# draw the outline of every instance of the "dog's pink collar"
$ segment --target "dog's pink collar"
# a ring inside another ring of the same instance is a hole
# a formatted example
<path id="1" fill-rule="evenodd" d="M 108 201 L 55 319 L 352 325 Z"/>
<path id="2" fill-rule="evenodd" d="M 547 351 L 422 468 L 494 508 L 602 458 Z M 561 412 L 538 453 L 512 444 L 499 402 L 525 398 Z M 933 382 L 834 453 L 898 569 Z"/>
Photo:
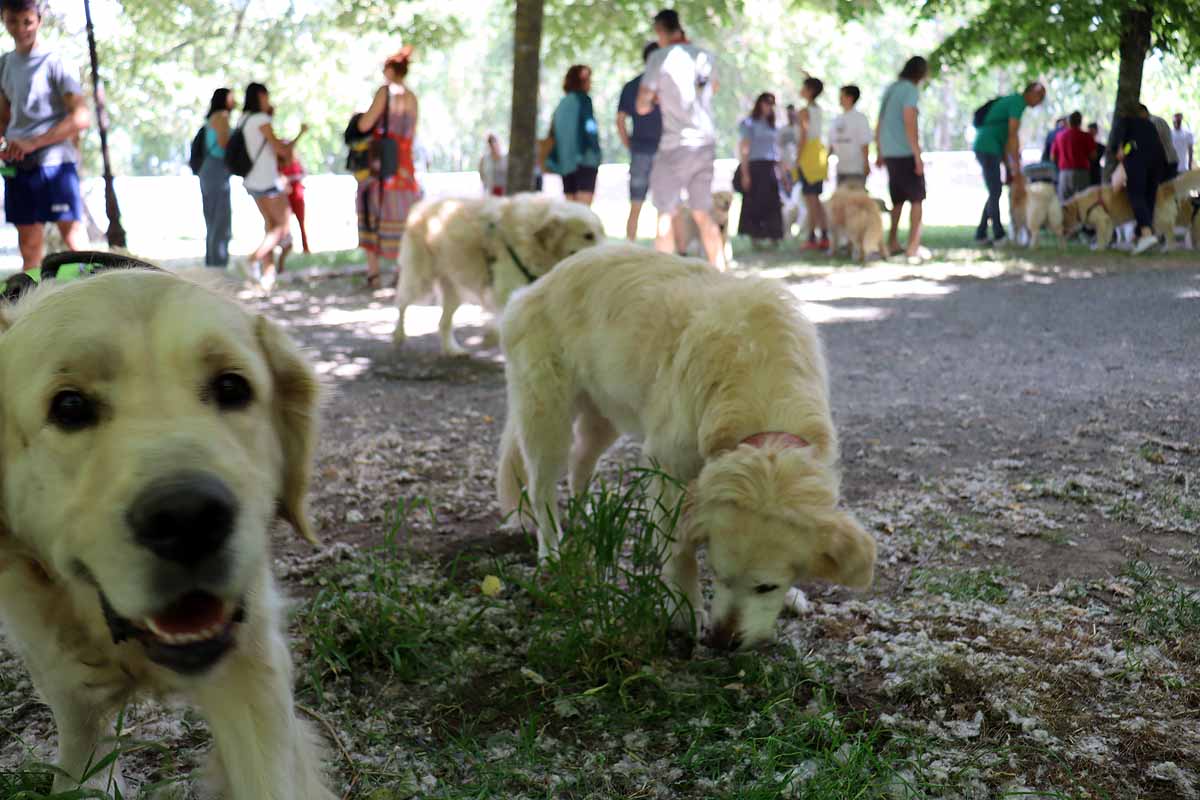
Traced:
<path id="1" fill-rule="evenodd" d="M 806 447 L 810 444 L 807 440 L 789 433 L 776 431 L 768 431 L 754 434 L 743 439 L 739 444 L 746 444 L 756 448 L 765 446 L 769 442 L 779 442 L 788 447 Z"/>

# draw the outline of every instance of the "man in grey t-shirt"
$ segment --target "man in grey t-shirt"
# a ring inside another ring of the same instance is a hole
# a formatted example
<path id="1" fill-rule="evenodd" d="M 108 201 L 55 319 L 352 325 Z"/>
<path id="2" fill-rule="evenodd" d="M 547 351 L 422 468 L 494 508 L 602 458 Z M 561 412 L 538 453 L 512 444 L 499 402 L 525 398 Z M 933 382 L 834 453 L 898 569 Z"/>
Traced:
<path id="1" fill-rule="evenodd" d="M 76 165 L 79 156 L 74 141 L 90 124 L 90 117 L 79 82 L 63 64 L 59 56 L 38 44 L 38 33 L 43 18 L 36 0 L 0 0 L 0 13 L 16 48 L 0 57 L 0 155 L 5 167 L 5 217 L 16 226 L 24 270 L 40 266 L 44 250 L 45 222 L 56 222 L 69 250 L 78 250 L 84 247 L 84 232 L 80 222 L 82 209 Z"/>
<path id="2" fill-rule="evenodd" d="M 664 9 L 654 18 L 654 28 L 661 48 L 650 55 L 638 92 L 637 111 L 641 114 L 649 113 L 657 103 L 662 115 L 663 132 L 650 178 L 651 195 L 659 216 L 655 247 L 662 252 L 674 252 L 675 242 L 672 232 L 671 218 L 682 202 L 682 192 L 687 189 L 687 204 L 695 219 L 708 260 L 719 269 L 725 269 L 724 246 L 720 230 L 712 218 L 712 185 L 715 150 L 715 127 L 712 110 L 712 97 L 717 88 L 715 59 L 711 53 L 688 42 L 676 12 Z"/>

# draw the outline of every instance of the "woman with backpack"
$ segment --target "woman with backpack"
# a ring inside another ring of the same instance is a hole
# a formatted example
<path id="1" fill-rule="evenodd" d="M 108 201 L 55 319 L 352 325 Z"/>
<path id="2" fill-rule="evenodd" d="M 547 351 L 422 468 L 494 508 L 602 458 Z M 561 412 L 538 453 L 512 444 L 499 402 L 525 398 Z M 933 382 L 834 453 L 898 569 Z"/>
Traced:
<path id="1" fill-rule="evenodd" d="M 265 233 L 262 242 L 248 258 L 246 268 L 247 276 L 258 282 L 265 291 L 270 291 L 275 284 L 276 272 L 273 256 L 276 246 L 281 247 L 280 264 L 291 248 L 290 223 L 290 211 L 282 180 L 278 170 L 278 158 L 292 158 L 292 146 L 275 135 L 272 125 L 272 109 L 267 88 L 260 83 L 252 83 L 247 86 L 243 110 L 243 116 L 227 150 L 227 162 L 240 151 L 243 157 L 248 156 L 248 167 L 243 178 L 243 185 L 254 200 L 264 220 Z M 240 144 L 234 141 L 240 136 L 243 140 Z"/>
<path id="2" fill-rule="evenodd" d="M 589 206 L 593 199 L 601 156 L 597 126 L 589 93 L 591 86 L 591 69 L 585 65 L 572 65 L 566 74 L 563 86 L 565 95 L 554 111 L 551 130 L 552 148 L 546 159 L 546 170 L 562 176 L 564 196 L 569 199 Z"/>
<path id="3" fill-rule="evenodd" d="M 367 255 L 367 285 L 372 291 L 381 287 L 380 259 L 396 263 L 409 211 L 422 197 L 421 189 L 416 179 L 413 158 L 413 144 L 418 118 L 417 96 L 406 86 L 405 82 L 413 47 L 406 46 L 385 60 L 383 72 L 386 82 L 378 89 L 369 109 L 356 117 L 357 130 L 372 137 L 372 154 L 369 174 L 359 184 L 356 200 L 360 246 Z"/>
<path id="4" fill-rule="evenodd" d="M 220 88 L 213 93 L 205 124 L 198 137 L 202 150 L 195 154 L 200 162 L 198 169 L 206 231 L 205 266 L 225 268 L 228 264 L 232 224 L 230 190 L 230 172 L 224 160 L 225 148 L 231 133 L 230 115 L 235 106 L 234 96 L 229 88 Z"/>

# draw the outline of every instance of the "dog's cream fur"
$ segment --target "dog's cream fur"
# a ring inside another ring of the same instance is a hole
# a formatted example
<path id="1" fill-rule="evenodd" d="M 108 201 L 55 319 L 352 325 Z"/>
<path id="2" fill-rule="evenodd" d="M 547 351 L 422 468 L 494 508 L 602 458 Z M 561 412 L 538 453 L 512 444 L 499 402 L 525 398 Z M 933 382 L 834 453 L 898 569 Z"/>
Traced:
<path id="1" fill-rule="evenodd" d="M 1041 229 L 1044 225 L 1056 236 L 1060 249 L 1065 247 L 1065 240 L 1063 220 L 1063 207 L 1059 202 L 1054 185 L 1043 181 L 1029 182 L 1022 178 L 1011 185 L 1009 193 L 1009 208 L 1013 242 L 1024 243 L 1030 248 L 1036 248 Z"/>
<path id="2" fill-rule="evenodd" d="M 837 188 L 826 203 L 826 216 L 829 222 L 830 255 L 834 256 L 841 247 L 848 245 L 853 259 L 864 262 L 870 258 L 887 258 L 889 254 L 883 238 L 883 229 L 880 204 L 864 190 L 850 187 Z"/>
<path id="3" fill-rule="evenodd" d="M 464 294 L 495 314 L 503 309 L 511 292 L 528 283 L 509 252 L 510 246 L 527 270 L 536 277 L 548 272 L 560 260 L 582 249 L 599 243 L 605 238 L 601 220 L 585 205 L 539 194 L 520 194 L 507 198 L 442 199 L 418 203 L 409 215 L 399 257 L 399 278 L 397 297 L 399 316 L 393 339 L 399 345 L 405 340 L 404 322 L 406 307 L 437 290 L 442 308 L 439 330 L 444 354 L 466 354 L 452 334 L 452 318 Z"/>
<path id="4" fill-rule="evenodd" d="M 138 693 L 181 693 L 192 700 L 208 720 L 214 740 L 213 777 L 232 800 L 333 800 L 323 781 L 317 739 L 295 713 L 282 605 L 270 572 L 269 539 L 272 522 L 280 516 L 311 540 L 305 502 L 314 439 L 318 381 L 298 350 L 278 328 L 209 290 L 167 273 L 121 270 L 36 290 L 10 308 L 0 307 L 0 622 L 27 664 L 35 684 L 54 714 L 59 734 L 59 763 L 69 776 L 55 777 L 55 791 L 74 787 L 86 766 L 104 758 L 115 712 Z M 137 544 L 126 515 L 151 483 L 175 477 L 182 470 L 202 471 L 228 486 L 238 506 L 232 534 L 221 552 L 224 570 L 202 579 Z M 119 615 L 135 622 L 158 613 L 201 579 L 204 590 L 230 604 L 244 600 L 244 621 L 234 624 L 234 646 L 204 673 L 182 674 L 152 661 L 137 639 L 115 644 L 102 612 L 100 592 Z M 95 399 L 101 410 L 96 422 L 73 431 L 47 419 L 52 398 L 69 389 Z M 235 410 L 218 410 L 208 388 L 217 375 L 231 372 L 241 375 L 254 390 L 249 406 Z"/>
<path id="5" fill-rule="evenodd" d="M 1075 194 L 1064 206 L 1064 227 L 1067 235 L 1071 235 L 1086 223 L 1097 230 L 1096 246 L 1100 249 L 1108 248 L 1115 227 L 1132 223 L 1136 220 L 1126 190 L 1114 191 L 1110 183 Z M 1200 168 L 1184 173 L 1160 185 L 1156 197 L 1152 228 L 1156 234 L 1166 238 L 1166 250 L 1173 247 L 1174 232 L 1180 205 L 1188 203 L 1187 195 L 1200 189 Z"/>
<path id="6" fill-rule="evenodd" d="M 610 245 L 576 254 L 535 285 L 514 295 L 501 321 L 501 340 L 507 359 L 508 416 L 502 440 L 497 480 L 503 510 L 515 510 L 526 486 L 537 527 L 540 559 L 552 556 L 560 539 L 555 486 L 565 471 L 573 493 L 585 489 L 599 457 L 622 432 L 642 438 L 644 454 L 668 474 L 690 484 L 685 514 L 663 573 L 683 591 L 694 610 L 702 608 L 696 548 L 707 543 L 708 563 L 716 575 L 713 641 L 720 646 L 751 645 L 770 636 L 789 587 L 799 579 L 815 577 L 859 587 L 871 583 L 876 545 L 850 514 L 838 509 L 837 440 L 830 415 L 824 357 L 815 327 L 799 313 L 795 299 L 773 282 L 718 273 L 705 263 L 626 245 Z M 789 446 L 776 436 L 760 447 L 742 441 L 760 432 L 782 432 L 806 439 L 808 446 Z M 665 486 L 666 503 L 671 506 L 673 488 Z"/>

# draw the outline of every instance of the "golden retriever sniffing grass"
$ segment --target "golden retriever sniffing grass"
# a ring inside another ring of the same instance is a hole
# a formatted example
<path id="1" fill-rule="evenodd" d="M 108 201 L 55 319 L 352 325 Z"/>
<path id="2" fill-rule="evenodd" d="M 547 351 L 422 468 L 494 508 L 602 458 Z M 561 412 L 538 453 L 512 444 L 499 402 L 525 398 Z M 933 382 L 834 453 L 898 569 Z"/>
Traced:
<path id="1" fill-rule="evenodd" d="M 442 308 L 439 330 L 443 353 L 455 355 L 467 353 L 452 336 L 452 317 L 465 295 L 496 314 L 503 309 L 511 292 L 544 274 L 565 257 L 601 242 L 605 236 L 601 221 L 588 207 L 559 198 L 533 194 L 519 194 L 509 198 L 444 199 L 419 203 L 409 216 L 399 258 L 399 278 L 397 297 L 399 317 L 393 338 L 398 346 L 405 340 L 404 320 L 407 306 L 437 290 Z"/>
<path id="2" fill-rule="evenodd" d="M 318 383 L 300 352 L 276 326 L 207 289 L 165 272 L 139 268 L 110 270 L 55 286 L 53 281 L 0 308 L 0 622 L 24 659 L 57 724 L 61 774 L 53 781 L 56 793 L 76 786 L 83 772 L 111 751 L 112 720 L 121 706 L 141 693 L 180 693 L 194 701 L 210 724 L 214 742 L 214 776 L 225 797 L 237 800 L 333 800 L 323 783 L 316 739 L 293 710 L 291 661 L 285 636 L 282 604 L 270 572 L 269 537 L 276 517 L 312 540 L 305 500 L 314 441 Z"/>
<path id="3" fill-rule="evenodd" d="M 790 586 L 799 579 L 819 578 L 858 587 L 871 584 L 875 543 L 850 514 L 838 509 L 837 439 L 830 417 L 824 355 L 814 326 L 799 313 L 796 302 L 776 283 L 721 274 L 705 263 L 626 245 L 608 245 L 576 254 L 530 288 L 514 295 L 501 321 L 501 342 L 507 358 L 508 416 L 502 440 L 497 479 L 502 509 L 509 513 L 518 507 L 525 487 L 537 527 L 540 560 L 553 556 L 560 540 L 555 488 L 564 471 L 575 494 L 586 488 L 598 459 L 622 432 L 642 438 L 644 454 L 670 476 L 689 484 L 684 516 L 664 568 L 664 577 L 682 591 L 695 611 L 702 608 L 696 549 L 704 543 L 715 580 L 710 644 L 727 649 L 750 646 L 770 637 Z M 661 487 L 669 508 L 675 489 Z M 691 626 L 680 614 L 676 624 Z"/>
<path id="4" fill-rule="evenodd" d="M 865 191 L 857 188 L 845 187 L 834 191 L 826 205 L 826 214 L 829 220 L 830 247 L 828 255 L 833 256 L 844 245 L 849 245 L 852 259 L 865 262 L 870 259 L 887 258 L 889 254 L 884 243 L 880 205 Z"/>

